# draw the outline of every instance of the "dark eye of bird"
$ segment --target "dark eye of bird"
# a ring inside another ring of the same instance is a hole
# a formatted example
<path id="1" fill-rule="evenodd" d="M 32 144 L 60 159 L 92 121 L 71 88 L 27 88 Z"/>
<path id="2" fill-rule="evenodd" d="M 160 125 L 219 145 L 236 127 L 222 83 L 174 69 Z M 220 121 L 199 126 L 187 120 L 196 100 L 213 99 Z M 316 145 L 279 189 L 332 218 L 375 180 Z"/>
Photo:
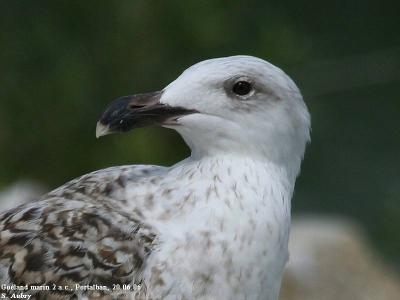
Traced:
<path id="1" fill-rule="evenodd" d="M 232 89 L 233 92 L 238 95 L 243 96 L 249 94 L 252 89 L 251 83 L 250 83 L 246 81 L 239 81 L 235 83 Z"/>

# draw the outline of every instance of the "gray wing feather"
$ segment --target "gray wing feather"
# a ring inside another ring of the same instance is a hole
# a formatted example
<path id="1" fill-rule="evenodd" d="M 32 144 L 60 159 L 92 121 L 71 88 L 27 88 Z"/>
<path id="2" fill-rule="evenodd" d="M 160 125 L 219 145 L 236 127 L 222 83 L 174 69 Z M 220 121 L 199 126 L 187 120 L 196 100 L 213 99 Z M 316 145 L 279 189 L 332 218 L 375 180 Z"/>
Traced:
<path id="1" fill-rule="evenodd" d="M 140 283 L 141 273 L 150 254 L 156 243 L 157 233 L 145 223 L 141 216 L 131 212 L 127 214 L 124 210 L 124 193 L 120 193 L 128 181 L 135 181 L 135 177 L 141 177 L 163 171 L 160 167 L 137 166 L 112 168 L 91 173 L 70 182 L 43 197 L 36 202 L 26 204 L 0 214 L 0 283 L 5 284 L 28 285 L 67 286 L 65 290 L 40 291 L 40 298 L 69 299 L 78 293 L 74 284 L 87 285 L 102 285 L 112 289 L 114 284 L 125 284 Z"/>

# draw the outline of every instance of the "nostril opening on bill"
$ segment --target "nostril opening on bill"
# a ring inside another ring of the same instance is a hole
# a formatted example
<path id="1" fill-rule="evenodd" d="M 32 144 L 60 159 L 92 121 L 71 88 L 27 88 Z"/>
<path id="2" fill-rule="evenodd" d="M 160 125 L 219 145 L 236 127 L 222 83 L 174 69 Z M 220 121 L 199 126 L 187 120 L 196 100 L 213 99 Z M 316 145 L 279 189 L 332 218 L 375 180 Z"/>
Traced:
<path id="1" fill-rule="evenodd" d="M 129 105 L 129 108 L 132 109 L 140 109 L 145 107 L 147 105 L 134 104 Z"/>

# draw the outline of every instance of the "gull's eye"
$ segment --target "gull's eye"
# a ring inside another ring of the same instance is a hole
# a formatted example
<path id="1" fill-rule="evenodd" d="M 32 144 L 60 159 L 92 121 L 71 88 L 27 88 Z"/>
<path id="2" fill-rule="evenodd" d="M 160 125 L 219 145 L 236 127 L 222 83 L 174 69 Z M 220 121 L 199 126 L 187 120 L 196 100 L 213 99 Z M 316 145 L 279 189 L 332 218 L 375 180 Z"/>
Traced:
<path id="1" fill-rule="evenodd" d="M 250 82 L 244 81 L 237 81 L 233 86 L 232 91 L 236 94 L 240 96 L 242 96 L 246 95 L 250 93 L 252 89 L 252 86 Z"/>

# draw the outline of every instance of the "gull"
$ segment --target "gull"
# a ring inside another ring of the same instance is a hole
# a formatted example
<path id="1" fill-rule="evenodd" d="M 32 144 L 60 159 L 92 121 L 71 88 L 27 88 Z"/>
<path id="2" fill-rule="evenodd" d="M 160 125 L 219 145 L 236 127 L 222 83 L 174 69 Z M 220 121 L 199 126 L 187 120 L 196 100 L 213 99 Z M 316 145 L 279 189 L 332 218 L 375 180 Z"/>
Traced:
<path id="1" fill-rule="evenodd" d="M 0 217 L 0 279 L 5 295 L 21 292 L 7 289 L 11 285 L 29 287 L 23 293 L 49 299 L 71 299 L 103 296 L 133 299 L 261 299 L 274 300 L 278 298 L 284 266 L 288 258 L 288 245 L 291 199 L 306 145 L 310 138 L 310 117 L 300 92 L 294 82 L 280 69 L 260 58 L 242 55 L 206 60 L 189 67 L 174 81 L 160 91 L 118 98 L 108 106 L 97 125 L 96 136 L 125 132 L 134 128 L 156 124 L 177 130 L 191 150 L 190 157 L 170 167 L 139 165 L 118 166 L 94 172 L 71 181 L 35 201 L 4 212 Z"/>

